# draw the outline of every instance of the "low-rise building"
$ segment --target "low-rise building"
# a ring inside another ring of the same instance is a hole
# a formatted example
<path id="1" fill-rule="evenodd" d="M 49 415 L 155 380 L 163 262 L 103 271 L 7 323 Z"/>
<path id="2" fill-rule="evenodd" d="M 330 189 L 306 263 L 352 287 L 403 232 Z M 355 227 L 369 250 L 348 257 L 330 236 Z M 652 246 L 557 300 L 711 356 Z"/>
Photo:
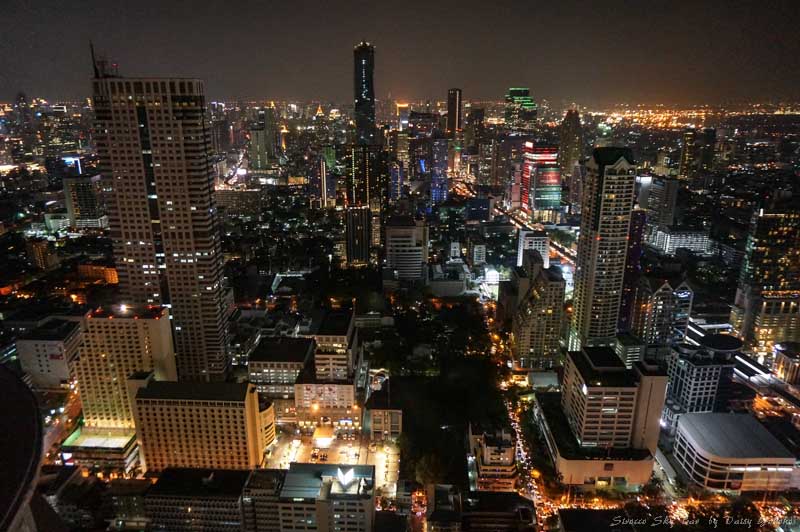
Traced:
<path id="1" fill-rule="evenodd" d="M 516 446 L 510 431 L 501 429 L 496 431 L 487 431 L 481 430 L 471 425 L 469 429 L 470 455 L 467 460 L 474 460 L 476 476 L 475 484 L 478 491 L 509 492 L 515 491 L 518 478 L 517 466 L 515 457 L 516 451 Z"/>
<path id="2" fill-rule="evenodd" d="M 396 440 L 402 432 L 403 416 L 403 412 L 396 400 L 395 402 L 390 401 L 389 387 L 391 386 L 388 380 L 383 383 L 380 390 L 374 391 L 369 397 L 365 405 L 365 415 L 364 422 L 365 426 L 369 432 L 370 439 L 374 441 L 391 440 Z"/>
<path id="3" fill-rule="evenodd" d="M 744 492 L 749 491 L 781 491 L 796 487 L 794 477 L 796 458 L 763 426 L 749 414 L 711 413 L 697 413 L 682 415 L 678 421 L 673 456 L 690 483 L 699 485 L 706 489 Z"/>

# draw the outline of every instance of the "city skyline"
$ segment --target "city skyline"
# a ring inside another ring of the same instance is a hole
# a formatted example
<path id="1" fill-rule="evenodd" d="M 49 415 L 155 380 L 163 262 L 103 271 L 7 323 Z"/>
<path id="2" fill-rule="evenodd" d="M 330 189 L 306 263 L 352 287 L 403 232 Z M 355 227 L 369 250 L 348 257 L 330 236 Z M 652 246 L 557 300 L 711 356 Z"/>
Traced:
<path id="1" fill-rule="evenodd" d="M 179 4 L 157 5 L 148 0 L 132 5 L 110 6 L 89 0 L 75 4 L 58 18 L 45 16 L 54 9 L 45 3 L 37 7 L 14 1 L 7 8 L 7 15 L 17 21 L 1 44 L 0 100 L 12 101 L 18 91 L 51 99 L 78 99 L 89 95 L 85 85 L 91 65 L 86 52 L 90 39 L 129 75 L 200 77 L 206 81 L 210 98 L 320 99 L 326 101 L 348 101 L 351 88 L 347 75 L 347 51 L 362 38 L 376 45 L 376 99 L 445 99 L 448 87 L 462 87 L 465 99 L 500 99 L 508 86 L 530 86 L 534 97 L 592 105 L 619 103 L 714 103 L 761 99 L 798 100 L 800 43 L 792 36 L 800 16 L 790 1 L 771 2 L 769 10 L 755 2 L 706 2 L 703 10 L 689 2 L 622 4 L 619 9 L 598 10 L 580 1 L 528 5 L 518 2 L 500 2 L 493 10 L 479 9 L 477 2 L 440 3 L 422 8 L 414 2 L 388 6 L 353 3 L 330 5 L 312 1 L 262 8 L 246 2 L 230 6 L 231 22 L 218 6 L 194 7 L 190 24 Z M 415 23 L 416 18 L 427 17 L 431 20 L 448 19 L 452 23 L 441 27 Z M 38 22 L 40 29 L 33 38 L 28 29 Z M 612 38 L 601 28 L 619 27 Z M 619 81 L 632 74 L 636 83 Z M 138 33 L 146 27 L 146 39 Z"/>

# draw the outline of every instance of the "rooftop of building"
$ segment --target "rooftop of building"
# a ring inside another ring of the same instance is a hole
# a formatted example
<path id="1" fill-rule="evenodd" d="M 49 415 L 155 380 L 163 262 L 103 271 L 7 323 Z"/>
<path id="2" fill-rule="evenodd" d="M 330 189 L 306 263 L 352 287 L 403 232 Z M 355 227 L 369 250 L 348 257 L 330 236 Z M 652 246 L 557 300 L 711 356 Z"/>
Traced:
<path id="1" fill-rule="evenodd" d="M 0 530 L 6 530 L 22 507 L 28 503 L 27 499 L 31 492 L 40 464 L 42 449 L 42 427 L 37 400 L 28 386 L 13 372 L 5 366 L 0 366 L 0 387 L 3 391 L 3 414 L 0 418 L 0 433 L 14 436 L 0 438 L 0 455 L 3 459 L 3 465 L 0 469 Z"/>
<path id="2" fill-rule="evenodd" d="M 281 469 L 255 469 L 251 474 L 246 484 L 245 488 L 252 490 L 265 490 L 279 494 L 284 482 L 286 471 Z"/>
<path id="3" fill-rule="evenodd" d="M 794 459 L 794 455 L 782 445 L 778 439 L 774 436 L 750 414 L 714 413 L 688 413 L 682 415 L 678 421 L 678 431 L 684 433 L 697 443 L 703 451 L 722 458 L 744 459 L 751 458 L 779 458 Z"/>
<path id="4" fill-rule="evenodd" d="M 532 519 L 534 507 L 532 501 L 521 496 L 515 492 L 472 491 L 468 493 L 464 500 L 462 511 L 466 518 L 469 519 L 469 514 L 486 512 L 493 513 L 505 513 L 509 514 L 522 512 L 526 513 L 528 517 Z"/>
<path id="5" fill-rule="evenodd" d="M 305 363 L 313 353 L 315 342 L 313 338 L 297 337 L 273 336 L 275 337 L 262 337 L 258 344 L 250 355 L 248 360 L 256 362 L 286 362 Z"/>
<path id="6" fill-rule="evenodd" d="M 107 450 L 117 450 L 131 448 L 136 444 L 136 437 L 135 430 L 106 432 L 107 431 L 94 431 L 80 427 L 71 434 L 64 441 L 61 446 L 62 450 L 86 449 Z"/>
<path id="7" fill-rule="evenodd" d="M 622 332 L 617 334 L 616 341 L 620 344 L 627 347 L 632 347 L 639 346 L 644 347 L 644 342 L 637 336 L 629 332 Z"/>
<path id="8" fill-rule="evenodd" d="M 738 338 L 732 335 L 724 334 L 706 334 L 700 341 L 701 345 L 716 352 L 735 352 L 740 351 L 743 347 L 743 342 Z"/>
<path id="9" fill-rule="evenodd" d="M 237 498 L 241 496 L 242 490 L 250 474 L 249 470 L 196 469 L 180 468 L 166 468 L 159 476 L 158 480 L 147 493 L 147 497 L 195 497 L 200 498 L 233 497 Z"/>
<path id="10" fill-rule="evenodd" d="M 596 163 L 602 166 L 616 164 L 623 157 L 628 163 L 633 164 L 635 163 L 632 150 L 626 147 L 598 147 L 593 150 L 592 156 Z"/>
<path id="11" fill-rule="evenodd" d="M 47 321 L 38 327 L 20 336 L 17 340 L 42 341 L 65 341 L 80 329 L 79 322 L 60 319 L 52 319 Z"/>
<path id="12" fill-rule="evenodd" d="M 625 364 L 615 352 L 610 347 L 586 347 L 581 352 L 569 352 L 569 356 L 576 366 L 587 386 L 604 387 L 635 387 L 636 383 L 632 372 L 626 369 Z"/>
<path id="13" fill-rule="evenodd" d="M 386 227 L 415 227 L 416 224 L 414 218 L 410 215 L 394 215 L 389 218 L 386 223 Z"/>
<path id="14" fill-rule="evenodd" d="M 406 532 L 408 519 L 405 515 L 401 515 L 396 512 L 390 511 L 377 511 L 375 514 L 374 530 L 382 532 Z"/>
<path id="15" fill-rule="evenodd" d="M 129 319 L 159 319 L 164 316 L 166 309 L 160 306 L 129 306 L 123 304 L 119 305 L 114 305 L 110 307 L 101 307 L 90 313 L 89 317 L 100 319 L 106 318 Z"/>
<path id="16" fill-rule="evenodd" d="M 311 499 L 326 498 L 330 496 L 359 497 L 372 497 L 375 475 L 375 466 L 328 464 L 291 463 L 279 496 L 284 499 Z"/>
<path id="17" fill-rule="evenodd" d="M 247 383 L 214 382 L 162 381 L 150 381 L 147 386 L 139 389 L 136 396 L 137 399 L 174 400 L 197 401 L 240 402 L 244 401 L 249 393 L 256 389 Z"/>
<path id="18" fill-rule="evenodd" d="M 321 318 L 315 334 L 322 336 L 345 336 L 349 330 L 350 324 L 353 318 L 351 310 L 330 310 L 325 312 Z"/>
<path id="19" fill-rule="evenodd" d="M 794 360 L 800 360 L 800 342 L 782 342 L 774 345 L 775 352 Z"/>

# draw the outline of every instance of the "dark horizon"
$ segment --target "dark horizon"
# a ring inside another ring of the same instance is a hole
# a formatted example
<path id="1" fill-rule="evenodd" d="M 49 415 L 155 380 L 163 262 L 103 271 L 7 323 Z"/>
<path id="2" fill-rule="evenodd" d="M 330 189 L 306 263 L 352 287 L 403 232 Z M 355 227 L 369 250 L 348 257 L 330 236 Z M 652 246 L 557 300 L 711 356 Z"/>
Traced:
<path id="1" fill-rule="evenodd" d="M 567 0 L 553 3 L 500 0 L 490 7 L 475 0 L 429 4 L 412 0 L 400 3 L 330 2 L 308 0 L 272 5 L 246 1 L 205 5 L 180 1 L 163 3 L 150 0 L 117 5 L 91 0 L 76 0 L 66 11 L 54 0 L 43 0 L 35 5 L 23 0 L 11 0 L 5 11 L 5 21 L 13 21 L 0 45 L 0 100 L 11 102 L 20 90 L 32 97 L 75 100 L 89 96 L 91 71 L 88 41 L 93 40 L 97 50 L 119 65 L 121 75 L 184 76 L 205 79 L 208 99 L 250 99 L 352 101 L 352 47 L 364 38 L 376 46 L 375 89 L 377 99 L 444 100 L 450 87 L 462 87 L 465 100 L 500 100 L 509 86 L 529 86 L 535 99 L 595 106 L 629 103 L 686 105 L 738 101 L 800 101 L 800 11 L 794 1 L 710 0 L 704 2 L 618 1 L 600 6 L 586 0 Z"/>

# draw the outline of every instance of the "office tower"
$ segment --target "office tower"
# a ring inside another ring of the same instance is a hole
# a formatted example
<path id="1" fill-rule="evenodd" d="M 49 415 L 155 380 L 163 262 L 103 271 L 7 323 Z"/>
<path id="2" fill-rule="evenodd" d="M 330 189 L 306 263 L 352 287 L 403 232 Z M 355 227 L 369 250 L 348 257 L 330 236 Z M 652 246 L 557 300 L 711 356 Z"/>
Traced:
<path id="1" fill-rule="evenodd" d="M 642 362 L 635 362 L 632 370 L 628 370 L 613 350 L 607 347 L 586 347 L 581 351 L 568 353 L 564 370 L 563 392 L 561 404 L 572 432 L 582 447 L 647 449 L 654 456 L 659 435 L 659 423 L 665 399 L 668 376 Z"/>
<path id="2" fill-rule="evenodd" d="M 630 331 L 636 289 L 641 273 L 641 260 L 644 249 L 644 236 L 647 217 L 644 210 L 637 208 L 631 212 L 631 218 L 626 255 L 625 272 L 623 278 L 623 289 L 618 320 L 618 331 Z"/>
<path id="3" fill-rule="evenodd" d="M 607 147 L 595 149 L 587 165 L 587 174 L 583 196 L 581 224 L 576 269 L 573 321 L 569 348 L 574 349 L 587 345 L 609 343 L 617 333 L 617 323 L 624 275 L 630 218 L 634 200 L 635 178 L 635 167 L 630 149 Z"/>
<path id="4" fill-rule="evenodd" d="M 679 167 L 678 178 L 685 180 L 695 177 L 697 169 L 697 132 L 694 128 L 690 128 L 683 132 L 681 153 Z"/>
<path id="5" fill-rule="evenodd" d="M 543 230 L 526 230 L 520 229 L 518 237 L 517 262 L 517 266 L 523 266 L 524 254 L 525 250 L 537 250 L 542 259 L 544 269 L 550 268 L 549 257 L 550 250 L 548 234 Z"/>
<path id="6" fill-rule="evenodd" d="M 374 67 L 374 57 L 375 51 L 374 46 L 366 42 L 361 42 L 354 49 L 354 98 L 356 134 L 356 143 L 362 145 L 370 145 L 378 142 L 376 131 L 375 116 Z"/>
<path id="7" fill-rule="evenodd" d="M 345 214 L 346 218 L 345 222 L 346 230 L 346 255 L 348 264 L 352 266 L 363 266 L 368 264 L 370 260 L 370 247 L 372 236 L 371 223 L 373 219 L 368 206 L 356 206 L 354 207 L 348 207 Z"/>
<path id="8" fill-rule="evenodd" d="M 710 334 L 702 338 L 699 346 L 680 344 L 673 346 L 667 359 L 667 369 L 669 377 L 669 384 L 663 418 L 666 427 L 673 434 L 680 415 L 687 413 L 712 412 L 727 411 L 730 397 L 736 358 L 743 344 L 733 336 L 720 334 Z"/>
<path id="9" fill-rule="evenodd" d="M 562 328 L 565 282 L 558 268 L 545 268 L 540 253 L 535 250 L 525 250 L 522 267 L 529 281 L 527 292 L 519 294 L 519 302 L 512 319 L 512 328 L 514 341 L 513 346 L 514 355 L 519 366 L 525 368 L 546 369 L 559 366 L 560 342 Z"/>
<path id="10" fill-rule="evenodd" d="M 401 131 L 391 131 L 389 134 L 389 149 L 391 156 L 399 162 L 402 163 L 405 170 L 410 172 L 410 163 L 411 159 L 410 154 L 410 138 L 407 130 Z"/>
<path id="11" fill-rule="evenodd" d="M 274 108 L 269 107 L 258 110 L 255 122 L 251 124 L 248 131 L 250 138 L 248 154 L 250 163 L 248 169 L 255 174 L 262 174 L 268 169 L 270 165 L 277 162 L 278 154 L 278 132 L 277 121 Z"/>
<path id="12" fill-rule="evenodd" d="M 109 220 L 123 301 L 130 305 L 170 305 L 180 379 L 222 379 L 227 369 L 227 324 L 229 296 L 223 280 L 223 260 L 213 184 L 213 175 L 203 82 L 193 79 L 132 79 L 108 76 L 98 64 L 93 83 L 93 101 L 95 108 L 95 133 L 100 170 L 112 190 L 110 197 Z"/>
<path id="13" fill-rule="evenodd" d="M 527 88 L 509 88 L 505 98 L 505 123 L 507 128 L 513 131 L 529 131 L 534 129 L 537 113 L 537 107 L 530 95 L 530 90 Z"/>
<path id="14" fill-rule="evenodd" d="M 261 396 L 278 399 L 293 399 L 295 382 L 298 376 L 312 358 L 316 347 L 315 341 L 310 338 L 298 338 L 282 336 L 262 337 L 248 357 L 248 381 L 257 386 L 257 390 Z"/>
<path id="15" fill-rule="evenodd" d="M 308 464 L 292 463 L 285 475 L 279 498 L 280 530 L 315 530 L 319 532 L 373 532 L 375 516 L 375 493 L 376 482 L 374 466 L 329 464 Z"/>
<path id="16" fill-rule="evenodd" d="M 251 475 L 250 471 L 223 469 L 208 469 L 168 468 L 161 472 L 153 486 L 145 493 L 143 502 L 145 514 L 149 523 L 148 530 L 170 532 L 193 532 L 198 530 L 222 532 L 242 531 L 242 498 L 245 485 Z M 267 471 L 257 471 L 253 473 L 267 473 Z"/>
<path id="17" fill-rule="evenodd" d="M 575 109 L 571 109 L 567 111 L 562 120 L 559 131 L 559 151 L 558 162 L 563 176 L 567 176 L 571 175 L 576 165 L 582 163 L 583 143 L 583 138 L 579 112 Z"/>
<path id="18" fill-rule="evenodd" d="M 700 134 L 699 145 L 699 169 L 706 172 L 712 171 L 714 165 L 716 148 L 717 137 L 715 128 L 703 128 Z"/>
<path id="19" fill-rule="evenodd" d="M 570 212 L 572 214 L 580 214 L 580 210 L 581 206 L 583 189 L 586 172 L 585 166 L 581 163 L 574 166 L 570 174 L 568 174 L 566 180 L 567 192 L 566 201 L 569 206 Z"/>
<path id="20" fill-rule="evenodd" d="M 78 357 L 78 350 L 82 339 L 80 323 L 59 319 L 50 319 L 40 326 L 17 337 L 16 342 L 17 358 L 24 373 L 29 376 L 32 387 L 41 390 L 50 390 L 69 389 L 71 381 L 74 377 L 74 366 Z"/>
<path id="21" fill-rule="evenodd" d="M 458 88 L 453 88 L 448 90 L 447 110 L 447 126 L 446 131 L 448 138 L 455 138 L 463 130 L 462 121 L 462 90 Z"/>
<path id="22" fill-rule="evenodd" d="M 471 107 L 466 116 L 464 131 L 464 139 L 465 147 L 469 149 L 473 148 L 479 145 L 484 136 L 485 132 L 484 126 L 485 112 L 485 108 L 479 108 Z"/>
<path id="23" fill-rule="evenodd" d="M 734 305 L 731 314 L 731 322 L 738 336 L 761 358 L 770 356 L 775 343 L 800 341 L 800 210 L 791 202 L 779 203 L 754 211 L 751 220 Z"/>
<path id="24" fill-rule="evenodd" d="M 379 146 L 354 145 L 350 148 L 348 156 L 347 182 L 347 197 L 348 205 L 355 206 L 374 206 L 383 207 L 388 195 L 388 189 L 384 173 L 382 153 Z"/>
<path id="25" fill-rule="evenodd" d="M 774 345 L 775 360 L 772 372 L 775 375 L 781 380 L 791 385 L 795 385 L 800 384 L 800 343 L 796 342 L 788 342 Z"/>
<path id="26" fill-rule="evenodd" d="M 82 405 L 85 429 L 134 429 L 133 399 L 127 386 L 127 379 L 133 374 L 153 372 L 158 380 L 176 380 L 175 358 L 168 310 L 160 307 L 138 308 L 118 306 L 108 309 L 99 309 L 91 313 L 85 321 L 85 329 L 77 363 L 75 369 Z"/>
<path id="27" fill-rule="evenodd" d="M 84 228 L 104 228 L 108 227 L 108 221 L 102 201 L 101 175 L 88 176 L 64 177 L 63 185 L 66 207 L 71 226 L 79 229 Z"/>
<path id="28" fill-rule="evenodd" d="M 410 106 L 408 103 L 403 103 L 397 102 L 396 105 L 395 117 L 396 121 L 396 126 L 399 131 L 403 131 L 407 130 L 409 126 L 409 122 Z"/>
<path id="29" fill-rule="evenodd" d="M 561 174 L 557 163 L 558 157 L 558 148 L 550 146 L 537 146 L 532 142 L 525 142 L 523 146 L 522 169 L 522 177 L 520 187 L 522 209 L 532 209 L 536 218 L 542 221 L 556 222 L 554 213 L 560 209 L 561 197 Z"/>
<path id="30" fill-rule="evenodd" d="M 501 429 L 496 431 L 484 430 L 470 423 L 468 438 L 470 453 L 470 459 L 474 459 L 477 474 L 476 485 L 478 491 L 503 492 L 515 492 L 518 480 L 518 466 L 515 459 L 516 447 L 513 434 L 509 431 Z"/>
<path id="31" fill-rule="evenodd" d="M 394 271 L 398 279 L 414 281 L 422 279 L 428 260 L 428 228 L 423 220 L 415 220 L 409 216 L 394 216 L 386 223 L 386 260 L 387 268 Z"/>
<path id="32" fill-rule="evenodd" d="M 633 313 L 631 323 L 631 332 L 636 335 L 647 344 L 658 344 L 665 345 L 682 341 L 686 333 L 693 300 L 694 292 L 688 284 L 681 279 L 667 279 L 654 275 L 648 275 L 641 276 L 634 295 Z"/>
<path id="33" fill-rule="evenodd" d="M 654 176 L 652 180 L 646 202 L 647 220 L 649 226 L 654 227 L 662 226 L 671 227 L 675 222 L 675 212 L 677 201 L 679 186 L 679 180 L 673 177 L 659 176 Z"/>
<path id="34" fill-rule="evenodd" d="M 134 413 L 136 430 L 147 471 L 159 472 L 170 467 L 207 467 L 223 469 L 255 469 L 263 463 L 265 449 L 275 440 L 275 415 L 272 403 L 260 403 L 255 384 L 245 383 L 203 382 L 198 383 L 146 380 L 129 386 L 135 392 Z"/>
<path id="35" fill-rule="evenodd" d="M 431 141 L 431 148 L 430 175 L 431 183 L 430 188 L 431 204 L 436 205 L 447 200 L 449 192 L 449 187 L 447 171 L 448 155 L 448 140 L 444 138 L 438 138 Z"/>

